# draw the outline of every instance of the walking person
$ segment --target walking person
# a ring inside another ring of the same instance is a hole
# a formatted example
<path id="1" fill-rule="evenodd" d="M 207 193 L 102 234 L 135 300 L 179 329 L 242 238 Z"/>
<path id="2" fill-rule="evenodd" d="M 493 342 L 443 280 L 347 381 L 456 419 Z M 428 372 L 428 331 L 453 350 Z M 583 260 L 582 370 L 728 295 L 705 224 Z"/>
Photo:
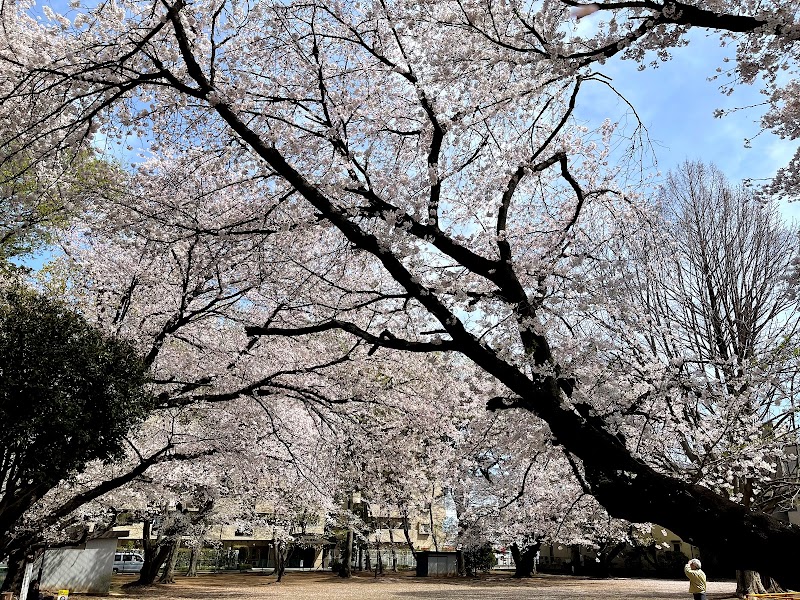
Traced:
<path id="1" fill-rule="evenodd" d="M 694 600 L 706 600 L 706 575 L 701 569 L 701 562 L 697 559 L 692 559 L 684 566 L 684 573 L 690 582 L 689 593 L 693 594 Z"/>

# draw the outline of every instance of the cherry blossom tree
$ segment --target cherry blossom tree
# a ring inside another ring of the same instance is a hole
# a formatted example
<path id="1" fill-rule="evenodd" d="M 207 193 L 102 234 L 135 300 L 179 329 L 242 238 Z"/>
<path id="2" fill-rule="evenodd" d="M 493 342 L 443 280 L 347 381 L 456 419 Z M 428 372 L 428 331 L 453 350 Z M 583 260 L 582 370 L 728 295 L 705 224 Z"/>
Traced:
<path id="1" fill-rule="evenodd" d="M 469 423 L 470 434 L 463 445 L 470 450 L 463 458 L 457 472 L 451 474 L 461 541 L 464 547 L 480 547 L 487 539 L 511 549 L 515 565 L 514 578 L 532 577 L 536 572 L 535 558 L 543 544 L 560 544 L 595 549 L 600 570 L 607 570 L 611 560 L 630 544 L 637 544 L 651 529 L 650 523 L 634 524 L 611 518 L 594 499 L 577 463 L 557 445 L 544 424 L 532 424 L 523 431 L 513 425 L 519 417 L 515 410 L 496 413 L 487 413 Z"/>
<path id="2" fill-rule="evenodd" d="M 561 540 L 562 524 L 575 517 L 572 510 L 582 493 L 572 474 L 568 464 L 544 427 L 530 428 L 522 436 L 518 428 L 510 427 L 510 420 L 518 417 L 513 410 L 503 414 L 489 413 L 489 417 L 470 424 L 472 434 L 465 446 L 472 450 L 464 459 L 456 476 L 452 478 L 452 489 L 458 522 L 460 546 L 467 552 L 483 547 L 487 540 L 510 548 L 515 564 L 514 578 L 530 577 L 535 574 L 535 558 L 543 543 Z M 563 527 L 565 535 L 570 527 Z"/>
<path id="3" fill-rule="evenodd" d="M 392 568 L 396 570 L 396 544 L 405 544 L 413 556 L 419 550 L 411 536 L 412 522 L 426 522 L 430 531 L 429 546 L 435 549 L 444 544 L 441 522 L 449 484 L 458 468 L 464 446 L 466 426 L 475 416 L 483 414 L 482 395 L 471 396 L 470 392 L 475 391 L 481 374 L 472 372 L 469 365 L 454 364 L 444 354 L 428 354 L 421 359 L 413 356 L 397 356 L 392 366 L 378 363 L 370 376 L 380 382 L 370 403 L 348 405 L 343 413 L 348 419 L 339 432 L 352 441 L 348 471 L 344 472 L 345 490 L 355 490 L 360 498 L 359 509 L 363 513 L 361 531 L 367 547 L 374 543 L 378 559 L 382 561 L 381 547 L 387 540 L 383 532 L 388 532 Z M 395 539 L 393 529 L 403 529 L 403 539 Z M 449 377 L 443 374 L 456 369 L 462 370 Z"/>
<path id="4" fill-rule="evenodd" d="M 86 199 L 109 186 L 117 176 L 117 166 L 99 158 L 98 152 L 89 145 L 90 139 L 85 136 L 68 135 L 69 141 L 64 140 L 64 134 L 72 129 L 66 127 L 59 133 L 59 125 L 66 126 L 69 120 L 61 115 L 57 104 L 40 112 L 32 105 L 22 105 L 5 102 L 0 107 L 0 225 L 0 270 L 13 271 L 18 268 L 10 259 L 26 257 L 52 243 L 54 230 L 65 227 L 80 211 Z M 26 41 L 21 38 L 11 39 L 4 37 L 2 44 L 5 50 L 25 52 Z M 19 68 L 4 63 L 5 75 L 2 82 L 4 92 L 8 92 L 14 74 L 20 74 Z M 46 121 L 51 125 L 50 132 L 34 140 L 27 135 Z M 6 42 L 10 42 L 15 47 L 10 49 Z"/>
<path id="5" fill-rule="evenodd" d="M 232 401 L 244 395 L 255 395 L 255 409 L 265 414 L 268 406 L 258 399 L 258 391 L 267 388 L 284 398 L 294 396 L 325 404 L 326 397 L 313 392 L 314 385 L 332 391 L 334 387 L 323 382 L 292 385 L 290 378 L 305 375 L 313 377 L 313 361 L 298 356 L 283 343 L 274 356 L 283 354 L 283 370 L 243 336 L 235 323 L 243 313 L 238 301 L 261 281 L 271 262 L 267 257 L 255 271 L 240 268 L 264 250 L 250 240 L 235 249 L 213 242 L 224 236 L 224 227 L 198 232 L 198 214 L 169 228 L 170 223 L 157 217 L 165 210 L 156 203 L 175 190 L 167 180 L 174 170 L 160 177 L 162 196 L 152 195 L 155 216 L 146 221 L 142 210 L 123 212 L 129 198 L 120 186 L 107 189 L 106 200 L 117 208 L 88 205 L 87 214 L 96 227 L 93 238 L 84 227 L 64 241 L 65 258 L 50 271 L 55 281 L 51 286 L 68 290 L 66 295 L 93 323 L 112 334 L 131 338 L 141 351 L 160 410 L 150 423 L 131 440 L 127 460 L 113 465 L 100 465 L 76 484 L 65 485 L 26 514 L 24 530 L 30 533 L 19 550 L 20 557 L 47 530 L 53 534 L 84 504 L 128 482 L 117 494 L 129 494 L 131 486 L 140 486 L 144 472 L 147 480 L 157 479 L 163 487 L 165 473 L 178 472 L 189 478 L 187 470 L 176 462 L 196 461 L 225 449 L 229 457 L 238 439 L 225 433 L 238 430 L 233 425 L 223 428 L 224 419 L 212 419 L 205 412 L 192 409 L 197 404 L 226 403 L 226 411 L 235 410 Z M 143 579 L 150 583 L 162 561 L 158 553 L 171 551 L 184 529 L 176 522 L 169 535 L 161 536 L 150 551 Z M 161 500 L 138 511 L 146 524 L 164 509 L 163 494 L 149 494 Z M 198 420 L 220 429 L 211 435 L 207 430 L 202 438 L 186 429 Z M 210 205 L 205 205 L 207 224 L 219 216 Z M 218 363 L 214 365 L 205 354 L 207 347 L 215 348 Z M 91 260 L 92 269 L 78 270 L 82 260 Z M 304 429 L 284 437 L 309 437 Z M 152 182 L 158 174 L 149 173 L 141 179 Z M 219 320 L 224 317 L 235 324 L 226 328 Z M 237 334 L 226 344 L 220 343 L 232 332 Z M 175 482 L 170 496 L 185 497 L 178 494 Z M 198 171 L 195 175 L 201 186 L 203 175 Z M 205 468 L 215 473 L 220 471 L 205 463 Z M 177 513 L 170 511 L 165 516 L 172 520 Z M 306 346 L 306 358 L 315 350 Z M 221 369 L 220 376 L 213 373 L 212 367 Z M 249 307 L 257 311 L 254 297 Z M 263 456 L 252 460 L 260 465 Z M 239 216 L 229 215 L 234 224 Z"/>
<path id="6" fill-rule="evenodd" d="M 798 315 L 797 296 L 789 276 L 797 255 L 797 234 L 781 222 L 773 204 L 757 202 L 749 190 L 732 188 L 717 169 L 698 163 L 687 163 L 677 172 L 668 175 L 660 197 L 664 220 L 657 223 L 653 234 L 630 248 L 640 261 L 623 281 L 628 301 L 599 316 L 607 334 L 625 341 L 611 350 L 610 363 L 619 365 L 619 377 L 638 379 L 639 385 L 628 411 L 647 416 L 640 432 L 630 431 L 667 472 L 704 485 L 745 506 L 769 513 L 792 509 L 799 481 L 775 475 L 785 448 L 797 442 L 795 383 L 797 369 Z M 743 572 L 740 577 L 740 594 L 764 592 L 758 578 Z"/>
<path id="7" fill-rule="evenodd" d="M 318 489 L 326 489 L 329 502 L 343 492 L 369 485 L 358 465 L 386 451 L 388 429 L 399 431 L 399 442 L 393 470 L 400 473 L 402 455 L 412 464 L 421 438 L 407 418 L 416 404 L 421 410 L 414 422 L 436 424 L 441 413 L 431 415 L 434 405 L 420 403 L 421 396 L 430 401 L 442 396 L 447 382 L 420 371 L 416 359 L 398 361 L 396 356 L 374 357 L 360 344 L 345 344 L 328 334 L 318 343 L 287 343 L 284 339 L 248 341 L 239 325 L 243 320 L 270 318 L 263 306 L 286 294 L 287 285 L 303 289 L 302 265 L 275 253 L 272 245 L 253 241 L 256 229 L 265 238 L 281 234 L 281 224 L 263 219 L 264 205 L 251 205 L 247 211 L 228 212 L 222 197 L 236 186 L 213 175 L 220 166 L 188 157 L 173 164 L 142 168 L 140 176 L 90 208 L 87 220 L 62 242 L 65 256 L 51 271 L 61 277 L 75 303 L 105 328 L 138 340 L 154 373 L 153 381 L 163 416 L 174 410 L 219 406 L 221 410 L 242 410 L 243 401 L 270 418 L 260 435 L 274 437 L 289 450 L 305 439 L 322 445 L 302 451 L 292 450 L 285 459 Z M 304 405 L 315 423 L 287 434 L 274 425 L 297 416 Z M 226 435 L 218 420 L 201 417 L 221 430 L 207 433 L 218 457 Z M 299 458 L 308 454 L 337 456 L 337 464 L 311 466 Z M 289 552 L 293 526 L 283 525 L 277 533 L 285 533 L 281 549 Z M 315 472 L 336 474 L 338 485 L 313 481 Z M 175 439 L 174 426 L 163 426 L 168 435 L 141 434 L 143 439 Z M 150 494 L 157 502 L 147 510 L 161 514 L 165 497 L 174 494 Z M 365 423 L 382 430 L 373 440 L 365 437 Z M 321 444 L 315 432 L 322 428 L 333 443 Z M 417 497 L 416 484 L 400 493 L 401 498 Z M 163 538 L 159 548 L 174 544 L 177 534 Z M 201 452 L 182 443 L 182 455 Z M 440 466 L 446 457 L 436 454 Z M 181 419 L 191 421 L 188 411 Z M 264 182 L 249 178 L 257 186 Z M 146 197 L 146 208 L 138 196 Z"/>
<path id="8" fill-rule="evenodd" d="M 690 27 L 713 28 L 740 42 L 734 75 L 747 84 L 762 75 L 772 106 L 764 125 L 792 136 L 793 107 L 782 102 L 791 87 L 774 74 L 785 64 L 793 70 L 797 27 L 786 7 L 719 2 L 710 8 L 675 2 L 624 2 L 601 5 L 589 18 L 599 19 L 591 37 L 581 36 L 568 19 L 567 1 L 539 4 L 468 2 L 283 3 L 272 6 L 177 1 L 174 5 L 129 1 L 72 10 L 68 17 L 49 11 L 43 25 L 22 12 L 5 11 L 6 39 L 0 53 L 11 74 L 2 86 L 4 100 L 30 103 L 40 115 L 66 114 L 68 123 L 42 118 L 19 138 L 80 140 L 102 126 L 107 141 L 138 145 L 165 165 L 196 155 L 226 167 L 218 175 L 258 178 L 260 190 L 242 182 L 231 183 L 230 212 L 267 200 L 284 236 L 269 236 L 275 252 L 297 267 L 279 300 L 259 298 L 260 318 L 251 311 L 229 322 L 245 326 L 237 341 L 233 325 L 218 336 L 240 350 L 262 344 L 355 340 L 375 358 L 388 350 L 459 353 L 506 388 L 489 406 L 524 408 L 545 421 L 559 444 L 580 464 L 586 486 L 612 516 L 633 521 L 656 521 L 740 568 L 766 568 L 788 584 L 797 580 L 790 549 L 796 547 L 800 531 L 669 472 L 626 434 L 635 415 L 623 415 L 614 404 L 633 390 L 636 382 L 605 386 L 603 363 L 589 363 L 583 348 L 598 342 L 582 332 L 573 309 L 584 293 L 587 274 L 613 271 L 628 259 L 614 244 L 644 228 L 653 210 L 617 178 L 619 166 L 608 164 L 613 122 L 591 131 L 572 118 L 582 88 L 607 82 L 592 69 L 617 53 L 642 62 L 649 49 L 665 57 Z M 171 310 L 181 328 L 197 323 L 197 315 L 183 303 Z M 167 374 L 170 398 L 196 392 L 196 376 L 188 389 Z M 251 239 L 253 231 L 232 230 L 219 252 L 237 252 L 233 239 Z M 154 347 L 160 352 L 176 323 L 164 320 Z M 224 292 L 212 302 L 250 308 L 243 294 L 234 299 Z M 184 277 L 192 301 L 212 289 Z M 264 390 L 263 377 L 223 393 Z"/>
<path id="9" fill-rule="evenodd" d="M 98 467 L 74 485 L 64 486 L 28 515 L 29 526 L 36 530 L 46 520 L 55 537 L 63 524 L 77 517 L 98 519 L 98 514 L 134 514 L 145 526 L 145 565 L 139 583 L 151 584 L 161 563 L 173 555 L 178 540 L 199 526 L 194 517 L 217 518 L 216 505 L 200 502 L 209 509 L 183 515 L 172 508 L 177 502 L 190 506 L 199 477 L 191 469 L 207 474 L 230 473 L 235 462 L 245 460 L 236 445 L 252 443 L 231 434 L 243 425 L 222 426 L 228 420 L 209 416 L 206 412 L 243 410 L 242 396 L 261 417 L 260 437 L 272 435 L 288 454 L 275 451 L 246 460 L 253 465 L 281 461 L 297 470 L 295 479 L 311 481 L 316 473 L 349 472 L 349 466 L 307 465 L 297 457 L 317 454 L 343 457 L 342 446 L 321 446 L 301 452 L 287 440 L 316 440 L 313 429 L 322 427 L 332 439 L 341 440 L 342 423 L 334 435 L 333 420 L 360 427 L 376 418 L 369 412 L 388 410 L 398 418 L 391 425 L 384 414 L 380 421 L 398 430 L 409 464 L 419 447 L 420 437 L 402 439 L 410 430 L 399 404 L 415 402 L 414 395 L 432 399 L 419 385 L 432 385 L 434 378 L 408 370 L 400 377 L 387 367 L 395 359 L 370 357 L 365 347 L 358 362 L 350 345 L 331 355 L 331 335 L 326 344 L 287 344 L 279 339 L 270 345 L 243 338 L 239 322 L 254 319 L 266 302 L 286 293 L 287 285 L 303 286 L 297 263 L 277 255 L 263 240 L 280 233 L 285 224 L 263 218 L 269 206 L 251 204 L 247 211 L 230 212 L 221 196 L 248 183 L 263 192 L 263 179 L 233 171 L 228 182 L 216 176 L 222 165 L 191 155 L 168 165 L 158 160 L 143 166 L 138 176 L 95 195 L 88 204 L 84 221 L 62 240 L 64 257 L 48 271 L 76 306 L 101 327 L 136 340 L 150 367 L 160 410 L 130 442 L 130 455 L 125 463 Z M 281 525 L 275 532 L 284 552 L 290 552 L 293 509 L 280 503 Z M 275 424 L 293 417 L 305 405 L 317 424 L 283 433 Z M 118 473 L 125 472 L 129 484 L 82 507 L 79 500 L 88 501 L 123 481 Z M 328 503 L 340 493 L 330 483 L 310 482 L 318 490 L 325 489 Z M 354 445 L 360 461 L 369 454 L 362 432 Z M 416 424 L 438 422 L 428 409 L 416 417 Z M 326 374 L 348 357 L 353 366 L 339 373 Z M 214 425 L 202 435 L 192 431 L 198 421 Z M 414 487 L 401 492 L 402 498 L 425 497 Z M 311 356 L 332 355 L 317 368 L 312 367 Z M 205 492 L 223 486 L 219 478 L 204 485 Z M 148 533 L 155 522 L 170 523 L 159 527 L 153 542 Z M 71 508 L 68 512 L 47 513 L 60 503 Z M 252 494 L 242 496 L 251 513 L 255 504 Z M 380 434 L 373 442 L 385 449 L 386 434 Z M 366 402 L 377 402 L 378 408 L 361 411 Z M 228 457 L 228 467 L 215 466 L 222 456 Z M 393 405 L 376 397 L 391 393 Z M 340 403 L 357 399 L 353 411 Z M 439 397 L 447 381 L 438 379 Z M 433 479 L 427 478 L 423 487 L 430 491 Z M 286 398 L 300 400 L 293 408 Z M 276 492 L 263 488 L 262 497 Z M 441 467 L 446 457 L 436 454 Z M 324 505 L 317 494 L 316 506 Z"/>
<path id="10" fill-rule="evenodd" d="M 135 585 L 148 585 L 154 582 L 162 565 L 167 565 L 159 582 L 172 583 L 177 550 L 183 538 L 201 536 L 211 528 L 232 525 L 241 529 L 268 528 L 284 559 L 292 547 L 294 536 L 304 532 L 308 523 L 331 512 L 335 489 L 327 477 L 336 470 L 323 462 L 336 456 L 324 450 L 323 441 L 312 423 L 315 419 L 304 403 L 288 401 L 270 406 L 244 399 L 201 405 L 190 405 L 156 411 L 129 439 L 131 451 L 126 460 L 110 465 L 95 464 L 78 479 L 55 490 L 28 519 L 35 525 L 62 499 L 72 497 L 83 488 L 108 479 L 110 470 L 127 471 L 129 462 L 136 464 L 136 456 L 168 444 L 171 460 L 159 462 L 125 484 L 78 506 L 48 533 L 49 539 L 59 539 L 67 523 L 92 523 L 96 531 L 119 525 L 141 527 L 145 564 Z M 283 575 L 280 560 L 275 571 L 279 578 Z"/>

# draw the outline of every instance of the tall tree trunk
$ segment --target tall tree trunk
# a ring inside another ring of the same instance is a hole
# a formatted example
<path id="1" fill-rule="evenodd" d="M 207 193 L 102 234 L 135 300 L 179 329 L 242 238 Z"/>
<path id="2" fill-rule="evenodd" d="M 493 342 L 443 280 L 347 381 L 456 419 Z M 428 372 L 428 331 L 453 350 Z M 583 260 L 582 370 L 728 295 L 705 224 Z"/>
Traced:
<path id="1" fill-rule="evenodd" d="M 365 564 L 365 568 L 367 571 L 371 571 L 371 556 L 368 542 L 364 548 Z"/>
<path id="2" fill-rule="evenodd" d="M 611 563 L 627 546 L 627 542 L 620 542 L 612 547 L 610 550 L 606 551 L 606 547 L 596 555 L 599 559 L 599 570 L 598 575 L 601 577 L 606 578 L 610 577 L 611 571 Z"/>
<path id="3" fill-rule="evenodd" d="M 186 574 L 187 577 L 197 577 L 197 568 L 200 556 L 201 556 L 203 547 L 203 537 L 196 541 L 198 542 L 192 546 L 190 555 L 189 566 L 188 570 Z"/>
<path id="4" fill-rule="evenodd" d="M 382 555 L 378 541 L 376 544 L 376 562 L 375 575 L 376 579 L 379 574 L 383 574 L 383 564 Z"/>
<path id="5" fill-rule="evenodd" d="M 26 548 L 17 548 L 8 556 L 7 569 L 5 578 L 2 587 L 0 591 L 5 592 L 12 592 L 18 597 L 20 592 L 24 573 L 24 567 L 28 553 Z"/>
<path id="6" fill-rule="evenodd" d="M 513 561 L 515 566 L 515 570 L 514 577 L 517 577 L 517 573 L 520 569 L 522 562 L 522 558 L 521 551 L 517 543 L 513 542 L 510 548 L 512 556 Z"/>
<path id="7" fill-rule="evenodd" d="M 737 582 L 736 595 L 740 598 L 746 598 L 748 594 L 762 594 L 767 593 L 765 588 L 762 583 L 761 578 L 758 572 L 749 570 L 736 570 L 736 584 Z"/>
<path id="8" fill-rule="evenodd" d="M 436 535 L 433 513 L 433 504 L 435 496 L 435 492 L 428 507 L 430 532 L 434 546 L 434 549 L 437 553 L 439 550 L 438 541 Z"/>
<path id="9" fill-rule="evenodd" d="M 465 577 L 467 574 L 465 557 L 464 556 L 464 550 L 462 549 L 457 551 L 456 556 L 457 575 L 460 577 Z"/>
<path id="10" fill-rule="evenodd" d="M 354 532 L 350 527 L 347 532 L 343 550 L 341 557 L 341 563 L 339 572 L 339 576 L 343 578 L 348 578 L 352 576 L 352 552 L 354 540 Z"/>
<path id="11" fill-rule="evenodd" d="M 155 548 L 150 555 L 153 557 L 149 560 L 145 556 L 145 562 L 139 574 L 139 578 L 131 584 L 137 586 L 146 585 L 152 585 L 158 575 L 158 571 L 169 555 L 171 546 L 174 542 L 167 542 Z"/>
<path id="12" fill-rule="evenodd" d="M 582 570 L 580 546 L 576 544 L 572 544 L 570 548 L 571 561 L 572 569 L 572 574 L 580 574 Z"/>
<path id="13" fill-rule="evenodd" d="M 462 487 L 458 486 L 457 488 L 451 488 L 451 492 L 455 508 L 457 523 L 458 521 L 458 540 L 464 540 L 468 525 L 463 517 L 466 511 L 466 502 L 464 496 L 464 492 Z M 463 577 L 467 576 L 466 567 L 466 563 L 463 549 L 458 551 L 456 556 L 457 568 L 457 572 L 458 576 Z"/>
<path id="14" fill-rule="evenodd" d="M 283 556 L 280 547 L 281 542 L 277 539 L 273 539 L 274 563 L 274 573 L 277 577 L 277 581 L 280 581 L 280 574 L 283 569 Z"/>
<path id="15" fill-rule="evenodd" d="M 392 572 L 397 572 L 397 559 L 395 543 L 394 538 L 392 524 L 390 520 L 388 524 L 389 528 L 388 530 L 389 534 L 390 545 L 391 561 L 391 568 Z"/>
<path id="16" fill-rule="evenodd" d="M 407 508 L 404 508 L 402 512 L 402 519 L 404 535 L 409 549 L 416 561 L 417 556 L 417 552 L 413 543 L 410 536 L 410 525 L 409 525 Z"/>
<path id="17" fill-rule="evenodd" d="M 347 530 L 344 548 L 341 557 L 341 563 L 339 571 L 339 576 L 342 578 L 350 578 L 352 575 L 352 555 L 354 540 L 354 532 L 352 528 L 352 524 L 348 521 L 352 516 L 353 501 L 352 494 L 348 496 L 347 505 L 348 528 Z"/>
<path id="18" fill-rule="evenodd" d="M 169 543 L 169 550 L 167 556 L 163 573 L 159 579 L 159 583 L 168 584 L 175 583 L 174 574 L 179 552 L 178 550 L 180 544 L 179 540 Z"/>
<path id="19" fill-rule="evenodd" d="M 284 541 L 279 541 L 275 543 L 276 565 L 277 583 L 281 582 L 285 573 L 286 565 L 291 546 L 290 544 Z"/>
<path id="20" fill-rule="evenodd" d="M 527 546 L 521 549 L 516 542 L 511 545 L 511 552 L 515 565 L 514 578 L 528 578 L 533 577 L 536 573 L 536 568 L 535 561 L 536 553 L 540 550 L 542 543 L 538 542 Z"/>
<path id="21" fill-rule="evenodd" d="M 143 523 L 143 536 L 142 538 L 144 563 L 138 579 L 130 584 L 135 586 L 152 585 L 157 577 L 159 568 L 167 558 L 171 548 L 171 542 L 164 543 L 160 540 L 155 541 L 151 539 L 152 525 L 152 520 L 145 520 Z"/>

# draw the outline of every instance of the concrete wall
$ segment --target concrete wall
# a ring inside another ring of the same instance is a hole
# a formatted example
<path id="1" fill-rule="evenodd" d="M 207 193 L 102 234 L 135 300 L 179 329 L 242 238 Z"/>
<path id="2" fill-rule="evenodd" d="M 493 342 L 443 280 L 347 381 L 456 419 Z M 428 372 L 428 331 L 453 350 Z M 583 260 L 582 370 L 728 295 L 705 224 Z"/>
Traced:
<path id="1" fill-rule="evenodd" d="M 44 565 L 40 586 L 40 590 L 55 591 L 68 588 L 73 593 L 108 594 L 110 587 L 117 539 L 90 539 L 84 546 L 50 549 L 45 552 Z M 41 563 L 37 561 L 34 570 L 34 576 L 38 572 Z"/>

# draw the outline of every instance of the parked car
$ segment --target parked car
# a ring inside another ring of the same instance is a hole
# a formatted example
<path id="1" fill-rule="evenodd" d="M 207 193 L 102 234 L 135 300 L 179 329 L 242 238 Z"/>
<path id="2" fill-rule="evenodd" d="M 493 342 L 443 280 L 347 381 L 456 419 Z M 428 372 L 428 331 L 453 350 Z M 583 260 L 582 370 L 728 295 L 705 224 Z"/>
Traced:
<path id="1" fill-rule="evenodd" d="M 143 567 L 144 561 L 141 554 L 134 552 L 117 552 L 114 557 L 113 570 L 113 574 L 122 573 L 139 573 Z"/>

